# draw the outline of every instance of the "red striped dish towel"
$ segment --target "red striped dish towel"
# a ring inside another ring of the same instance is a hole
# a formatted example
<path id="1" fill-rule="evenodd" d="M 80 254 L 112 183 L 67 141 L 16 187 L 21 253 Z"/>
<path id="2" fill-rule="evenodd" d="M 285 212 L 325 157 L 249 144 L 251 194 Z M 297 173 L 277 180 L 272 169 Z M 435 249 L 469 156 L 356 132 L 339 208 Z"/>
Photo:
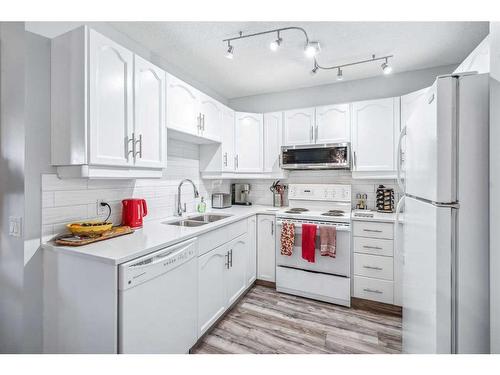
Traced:
<path id="1" fill-rule="evenodd" d="M 317 225 L 311 224 L 302 224 L 302 258 L 306 260 L 311 263 L 315 262 L 316 235 Z"/>
<path id="2" fill-rule="evenodd" d="M 336 228 L 332 226 L 320 226 L 319 231 L 320 229 L 320 252 L 321 256 L 329 256 L 335 259 L 336 255 Z"/>

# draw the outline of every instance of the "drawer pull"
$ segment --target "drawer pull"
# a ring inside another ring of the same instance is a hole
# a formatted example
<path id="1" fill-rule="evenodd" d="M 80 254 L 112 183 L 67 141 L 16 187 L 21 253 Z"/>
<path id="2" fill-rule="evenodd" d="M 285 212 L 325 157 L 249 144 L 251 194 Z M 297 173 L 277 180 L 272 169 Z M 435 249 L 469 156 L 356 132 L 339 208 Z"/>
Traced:
<path id="1" fill-rule="evenodd" d="M 382 250 L 382 248 L 377 246 L 373 246 L 363 245 L 364 248 L 371 249 Z"/>
<path id="2" fill-rule="evenodd" d="M 373 266 L 363 265 L 364 268 L 376 270 L 381 270 L 384 268 Z"/>
<path id="3" fill-rule="evenodd" d="M 363 231 L 367 232 L 382 233 L 382 232 L 381 230 L 369 229 L 363 229 Z"/>
<path id="4" fill-rule="evenodd" d="M 366 292 L 381 294 L 383 294 L 383 292 L 379 290 L 375 290 L 368 288 L 366 288 L 362 289 Z"/>

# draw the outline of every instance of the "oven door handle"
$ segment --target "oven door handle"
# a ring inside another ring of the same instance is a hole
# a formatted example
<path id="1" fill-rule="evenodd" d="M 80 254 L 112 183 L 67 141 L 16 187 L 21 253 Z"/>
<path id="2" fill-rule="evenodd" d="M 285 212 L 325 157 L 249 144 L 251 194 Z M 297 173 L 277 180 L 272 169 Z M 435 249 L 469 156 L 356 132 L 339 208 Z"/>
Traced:
<path id="1" fill-rule="evenodd" d="M 351 230 L 350 226 L 346 227 L 341 227 L 343 226 L 339 227 L 336 227 L 337 231 L 342 232 L 350 232 Z M 295 225 L 295 234 L 302 234 L 302 232 L 301 225 L 298 223 L 294 223 Z M 276 224 L 277 228 L 277 233 L 282 231 L 277 227 L 282 227 L 283 222 L 279 222 L 279 220 Z M 317 224 L 318 226 L 317 231 L 319 231 L 319 226 L 321 226 L 321 224 Z"/>

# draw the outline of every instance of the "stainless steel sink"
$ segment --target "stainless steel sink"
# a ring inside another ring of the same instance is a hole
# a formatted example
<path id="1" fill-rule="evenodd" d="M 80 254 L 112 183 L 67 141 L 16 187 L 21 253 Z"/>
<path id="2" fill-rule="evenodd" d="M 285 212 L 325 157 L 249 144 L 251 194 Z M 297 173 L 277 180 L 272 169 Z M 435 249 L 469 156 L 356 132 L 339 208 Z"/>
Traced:
<path id="1" fill-rule="evenodd" d="M 186 220 L 193 221 L 201 222 L 205 223 L 209 223 L 213 222 L 218 221 L 231 216 L 232 215 L 222 214 L 206 214 L 197 216 L 191 217 L 190 217 Z"/>
<path id="2" fill-rule="evenodd" d="M 185 220 L 178 220 L 180 221 L 166 222 L 163 224 L 172 225 L 187 227 L 196 227 L 201 226 L 207 224 L 206 222 L 197 221 Z"/>

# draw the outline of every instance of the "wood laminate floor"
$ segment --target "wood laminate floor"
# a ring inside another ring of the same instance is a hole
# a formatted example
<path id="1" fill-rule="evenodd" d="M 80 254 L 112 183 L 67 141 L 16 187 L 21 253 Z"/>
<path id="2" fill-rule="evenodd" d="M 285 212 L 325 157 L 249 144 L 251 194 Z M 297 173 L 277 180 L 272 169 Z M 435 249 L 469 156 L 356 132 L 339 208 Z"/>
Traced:
<path id="1" fill-rule="evenodd" d="M 197 354 L 220 353 L 257 353 L 278 354 L 283 353 L 296 354 L 317 353 L 401 353 L 401 330 L 402 322 L 400 317 L 354 309 L 279 293 L 273 289 L 262 286 L 254 286 L 243 298 L 202 340 L 192 351 Z"/>

